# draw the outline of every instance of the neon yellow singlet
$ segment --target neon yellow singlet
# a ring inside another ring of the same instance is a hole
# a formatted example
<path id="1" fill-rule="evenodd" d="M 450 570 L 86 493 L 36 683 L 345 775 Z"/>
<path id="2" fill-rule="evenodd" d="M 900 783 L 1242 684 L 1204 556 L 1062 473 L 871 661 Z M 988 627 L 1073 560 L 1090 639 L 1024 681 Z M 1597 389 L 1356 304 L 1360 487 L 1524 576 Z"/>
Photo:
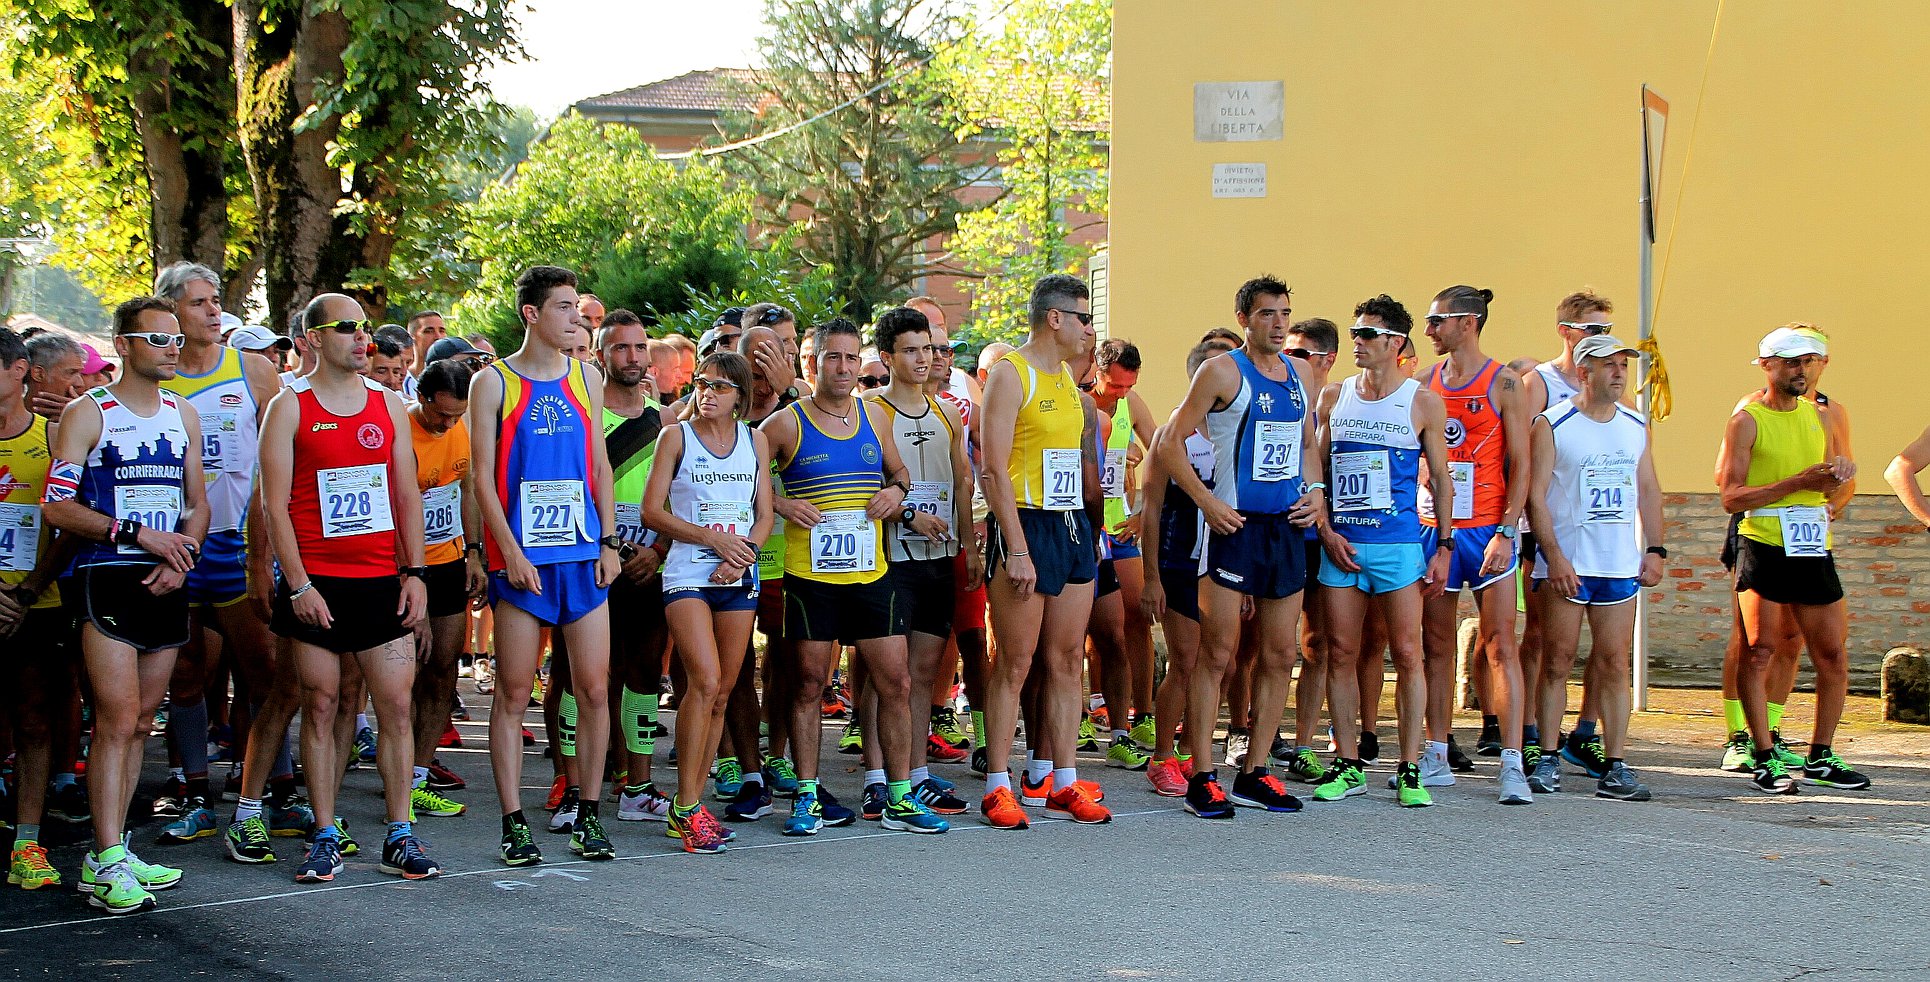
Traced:
<path id="1" fill-rule="evenodd" d="M 30 575 L 34 562 L 45 558 L 53 537 L 51 529 L 41 517 L 40 506 L 51 458 L 48 440 L 48 420 L 35 415 L 23 432 L 10 438 L 0 439 L 0 583 L 11 587 L 22 582 Z M 57 586 L 50 582 L 32 609 L 56 608 L 61 602 Z M 28 568 L 14 570 L 13 565 Z"/>
<path id="2" fill-rule="evenodd" d="M 1060 511 L 1083 509 L 1081 440 L 1085 424 L 1078 388 L 1063 364 L 1052 376 L 1040 373 L 1016 352 L 1006 356 L 1017 370 L 1024 398 L 1015 420 L 1012 451 L 1007 467 L 1018 507 Z"/>
<path id="3" fill-rule="evenodd" d="M 1778 412 L 1761 403 L 1749 403 L 1742 408 L 1756 420 L 1757 432 L 1746 480 L 1749 486 L 1758 487 L 1777 483 L 1825 460 L 1827 441 L 1817 408 L 1807 400 L 1799 399 L 1794 409 Z M 1744 517 L 1740 524 L 1741 535 L 1761 543 L 1781 547 L 1783 543 L 1781 524 L 1774 515 L 1759 517 Z M 1766 509 L 1787 506 L 1820 506 L 1826 504 L 1826 497 L 1821 491 L 1795 491 L 1762 507 Z"/>

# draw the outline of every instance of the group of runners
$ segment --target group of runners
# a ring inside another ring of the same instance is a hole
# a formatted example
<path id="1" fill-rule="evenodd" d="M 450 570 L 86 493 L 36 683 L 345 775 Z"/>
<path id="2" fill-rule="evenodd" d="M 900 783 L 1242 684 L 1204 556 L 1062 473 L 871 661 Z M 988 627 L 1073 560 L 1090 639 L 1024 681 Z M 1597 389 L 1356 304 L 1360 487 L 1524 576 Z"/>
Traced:
<path id="1" fill-rule="evenodd" d="M 691 351 L 583 292 L 568 269 L 532 266 L 515 283 L 523 345 L 500 361 L 426 311 L 391 338 L 346 294 L 317 295 L 295 314 L 288 337 L 222 344 L 219 278 L 205 267 L 178 263 L 114 313 L 119 379 L 81 391 L 78 351 L 0 336 L 0 630 L 25 657 L 11 710 L 19 775 L 9 882 L 32 889 L 64 883 L 38 840 L 43 815 L 90 812 L 94 837 L 75 882 L 93 905 L 116 915 L 149 909 L 182 871 L 139 858 L 126 828 L 150 718 L 168 697 L 172 775 L 156 802 L 164 843 L 219 836 L 233 861 L 274 863 L 274 837 L 305 837 L 297 882 L 330 882 L 359 847 L 337 810 L 344 768 L 370 757 L 384 784 L 380 869 L 413 880 L 439 874 L 414 823 L 463 813 L 461 778 L 441 765 L 473 606 L 493 613 L 494 695 L 487 732 L 507 866 L 544 858 L 522 796 L 526 713 L 548 653 L 546 705 L 557 772 L 543 824 L 585 860 L 617 855 L 601 809 L 607 791 L 619 821 L 657 821 L 689 853 L 725 852 L 738 824 L 773 817 L 790 837 L 870 819 L 889 829 L 935 835 L 963 814 L 1004 830 L 1041 818 L 1106 824 L 1105 790 L 1075 766 L 1088 749 L 1206 819 L 1302 809 L 1283 776 L 1323 803 L 1367 793 L 1366 768 L 1392 756 L 1394 800 L 1417 808 L 1474 765 L 1452 736 L 1460 594 L 1471 593 L 1478 620 L 1470 673 L 1485 717 L 1476 752 L 1499 757 L 1498 800 L 1516 806 L 1560 789 L 1564 760 L 1608 799 L 1647 800 L 1652 792 L 1626 761 L 1636 594 L 1660 581 L 1668 554 L 1647 425 L 1631 406 L 1637 351 L 1611 334 L 1610 301 L 1584 290 L 1558 302 L 1554 358 L 1500 363 L 1481 350 L 1491 293 L 1463 285 L 1440 291 L 1421 319 L 1438 361 L 1418 375 L 1414 315 L 1387 294 L 1361 301 L 1345 333 L 1358 374 L 1338 378 L 1342 329 L 1325 318 L 1293 320 L 1291 289 L 1270 276 L 1240 284 L 1232 305 L 1239 330 L 1212 330 L 1189 352 L 1187 396 L 1162 424 L 1135 388 L 1143 362 L 1130 342 L 1096 339 L 1087 285 L 1059 274 L 1034 285 L 1023 344 L 986 346 L 975 376 L 957 369 L 942 307 L 925 297 L 880 312 L 868 332 L 842 318 L 809 327 L 772 302 L 728 311 Z M 1816 391 L 1828 339 L 1796 324 L 1761 340 L 1765 387 L 1740 404 L 1726 432 L 1716 478 L 1733 525 L 1736 613 L 1724 684 L 1731 739 L 1725 762 L 1764 792 L 1869 786 L 1830 746 L 1847 687 L 1844 607 L 1828 531 L 1854 488 L 1845 411 Z M 209 780 L 207 682 L 219 662 L 236 678 L 236 804 L 224 828 Z M 822 718 L 848 701 L 852 718 L 838 749 L 863 756 L 858 808 L 844 806 L 820 777 Z M 1805 756 L 1781 740 L 1781 713 L 1804 648 L 1817 669 L 1816 727 Z M 674 783 L 652 780 L 666 665 L 675 658 Z M 1930 461 L 1929 433 L 1891 466 L 1901 496 L 1930 523 L 1914 474 Z M 92 729 L 83 803 L 71 789 L 83 674 Z M 1561 733 L 1582 623 L 1592 634 L 1578 723 Z M 1385 651 L 1395 668 L 1396 746 L 1378 748 Z M 931 768 L 969 760 L 985 784 L 973 795 Z M 298 712 L 302 798 L 287 732 Z M 301 365 L 277 377 L 272 355 L 291 348 Z M 1324 710 L 1330 759 L 1314 747 Z"/>

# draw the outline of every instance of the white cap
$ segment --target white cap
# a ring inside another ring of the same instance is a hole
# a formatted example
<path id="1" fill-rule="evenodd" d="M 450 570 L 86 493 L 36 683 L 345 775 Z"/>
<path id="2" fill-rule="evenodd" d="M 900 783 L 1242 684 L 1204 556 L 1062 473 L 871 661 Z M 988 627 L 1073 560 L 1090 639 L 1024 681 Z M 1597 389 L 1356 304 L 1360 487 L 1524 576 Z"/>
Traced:
<path id="1" fill-rule="evenodd" d="M 244 322 L 236 315 L 230 312 L 222 311 L 219 316 L 221 333 L 224 337 L 243 326 Z"/>
<path id="2" fill-rule="evenodd" d="M 229 332 L 226 342 L 233 348 L 249 351 L 262 351 L 274 347 L 291 348 L 293 343 L 287 337 L 275 334 L 266 327 L 259 325 L 246 325 Z"/>
<path id="3" fill-rule="evenodd" d="M 1759 345 L 1758 361 L 1773 357 L 1794 358 L 1810 354 L 1827 356 L 1827 342 L 1819 332 L 1808 329 L 1781 327 L 1764 336 Z"/>
<path id="4" fill-rule="evenodd" d="M 1610 335 L 1603 334 L 1590 336 L 1578 342 L 1573 349 L 1573 357 L 1578 362 L 1587 358 L 1602 358 L 1623 352 L 1636 353 L 1637 349 Z"/>

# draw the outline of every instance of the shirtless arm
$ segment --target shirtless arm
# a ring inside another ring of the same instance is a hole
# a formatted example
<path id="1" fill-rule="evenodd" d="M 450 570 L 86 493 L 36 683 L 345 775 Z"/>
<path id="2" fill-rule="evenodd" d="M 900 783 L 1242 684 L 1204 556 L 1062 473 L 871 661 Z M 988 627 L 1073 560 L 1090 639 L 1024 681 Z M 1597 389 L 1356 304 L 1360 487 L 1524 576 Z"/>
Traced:
<path id="1" fill-rule="evenodd" d="M 1412 410 L 1414 422 L 1421 433 L 1422 453 L 1427 462 L 1428 479 L 1436 502 L 1436 517 L 1439 543 L 1444 547 L 1451 539 L 1453 528 L 1453 484 L 1448 464 L 1445 432 L 1446 412 L 1444 403 L 1438 395 L 1428 390 L 1423 390 L 1416 395 Z M 1444 595 L 1451 550 L 1437 547 L 1433 555 L 1428 558 L 1423 595 L 1430 598 Z"/>
<path id="2" fill-rule="evenodd" d="M 1233 358 L 1215 358 L 1206 361 L 1195 376 L 1182 403 L 1174 412 L 1168 424 L 1169 432 L 1182 435 L 1192 433 L 1203 426 L 1209 412 L 1232 401 L 1239 391 L 1240 367 Z M 1186 460 L 1183 438 L 1166 440 L 1162 467 L 1171 478 L 1202 510 L 1212 531 L 1222 534 L 1230 534 L 1243 526 L 1244 520 L 1237 511 L 1218 498 L 1200 481 Z"/>
<path id="3" fill-rule="evenodd" d="M 1930 467 L 1930 428 L 1926 428 L 1917 438 L 1908 445 L 1890 462 L 1885 472 L 1886 479 L 1902 504 L 1918 522 L 1930 527 L 1930 506 L 1916 478 L 1926 467 Z"/>

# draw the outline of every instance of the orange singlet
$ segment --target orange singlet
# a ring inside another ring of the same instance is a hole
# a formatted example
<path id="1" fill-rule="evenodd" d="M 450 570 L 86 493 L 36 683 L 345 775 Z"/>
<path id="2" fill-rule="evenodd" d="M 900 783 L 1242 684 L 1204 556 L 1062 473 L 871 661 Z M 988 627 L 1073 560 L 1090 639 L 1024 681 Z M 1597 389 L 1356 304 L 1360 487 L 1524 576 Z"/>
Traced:
<path id="1" fill-rule="evenodd" d="M 1492 389 L 1502 365 L 1491 358 L 1467 384 L 1458 388 L 1448 387 L 1441 378 L 1445 361 L 1435 364 L 1427 373 L 1426 387 L 1440 396 L 1446 405 L 1445 435 L 1454 490 L 1454 524 L 1459 529 L 1498 525 L 1505 511 L 1507 494 L 1506 443 L 1500 411 L 1492 399 Z M 1419 516 L 1423 525 L 1434 526 L 1432 494 L 1425 479 L 1420 482 Z"/>

